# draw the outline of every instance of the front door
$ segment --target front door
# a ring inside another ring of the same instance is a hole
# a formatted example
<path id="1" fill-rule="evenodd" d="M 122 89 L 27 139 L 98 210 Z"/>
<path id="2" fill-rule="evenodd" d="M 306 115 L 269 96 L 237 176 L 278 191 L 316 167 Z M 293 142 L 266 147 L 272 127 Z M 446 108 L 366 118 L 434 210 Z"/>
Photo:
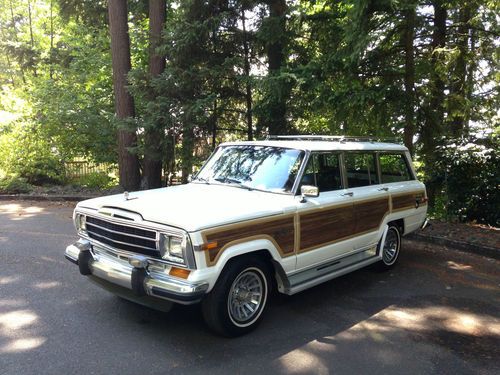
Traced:
<path id="1" fill-rule="evenodd" d="M 352 236 L 355 226 L 355 221 L 353 209 L 353 198 L 344 188 L 343 178 L 341 172 L 340 153 L 332 152 L 312 153 L 301 181 L 301 185 L 313 185 L 318 187 L 320 193 L 317 198 L 307 197 L 305 202 L 298 203 L 299 228 L 297 263 L 297 271 L 326 262 L 331 259 L 339 258 L 346 255 L 352 251 Z"/>

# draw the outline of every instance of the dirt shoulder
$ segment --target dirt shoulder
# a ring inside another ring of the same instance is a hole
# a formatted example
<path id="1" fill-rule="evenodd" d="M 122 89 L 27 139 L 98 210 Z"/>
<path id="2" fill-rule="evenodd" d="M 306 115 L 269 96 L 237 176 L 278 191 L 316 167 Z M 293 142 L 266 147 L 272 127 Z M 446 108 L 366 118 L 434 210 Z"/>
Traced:
<path id="1" fill-rule="evenodd" d="M 431 221 L 429 226 L 423 230 L 411 235 L 413 239 L 437 244 L 458 249 L 464 251 L 472 252 L 497 259 L 500 259 L 500 228 L 476 224 L 452 223 L 437 221 Z"/>

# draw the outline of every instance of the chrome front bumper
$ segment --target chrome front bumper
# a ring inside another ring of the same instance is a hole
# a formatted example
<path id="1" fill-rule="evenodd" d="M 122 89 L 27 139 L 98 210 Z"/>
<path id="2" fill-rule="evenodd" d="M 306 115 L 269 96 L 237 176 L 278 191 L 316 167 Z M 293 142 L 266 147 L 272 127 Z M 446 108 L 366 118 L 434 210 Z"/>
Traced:
<path id="1" fill-rule="evenodd" d="M 194 283 L 172 277 L 167 274 L 158 272 L 150 272 L 148 268 L 148 262 L 142 256 L 130 257 L 127 262 L 120 257 L 106 256 L 105 252 L 98 252 L 94 250 L 89 241 L 81 240 L 65 248 L 65 255 L 66 259 L 79 266 L 80 273 L 84 275 L 93 276 L 119 286 L 133 291 L 136 296 L 142 296 L 146 295 L 183 304 L 192 304 L 200 301 L 208 288 L 208 283 Z M 134 263 L 133 267 L 130 263 Z"/>

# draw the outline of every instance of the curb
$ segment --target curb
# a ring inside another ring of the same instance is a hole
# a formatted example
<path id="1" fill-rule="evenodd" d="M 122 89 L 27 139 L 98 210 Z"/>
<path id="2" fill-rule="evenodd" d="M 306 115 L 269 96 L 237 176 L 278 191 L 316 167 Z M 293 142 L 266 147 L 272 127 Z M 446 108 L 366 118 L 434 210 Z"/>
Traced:
<path id="1" fill-rule="evenodd" d="M 93 198 L 98 196 L 88 196 L 66 195 L 40 195 L 18 194 L 7 194 L 1 195 L 0 193 L 0 201 L 12 200 L 39 201 L 68 201 L 75 202 Z"/>
<path id="2" fill-rule="evenodd" d="M 500 260 L 500 249 L 487 246 L 482 246 L 470 243 L 460 241 L 456 241 L 441 237 L 435 236 L 424 235 L 419 233 L 412 233 L 407 236 L 408 239 L 435 244 L 455 249 L 466 252 L 480 255 L 498 260 Z"/>

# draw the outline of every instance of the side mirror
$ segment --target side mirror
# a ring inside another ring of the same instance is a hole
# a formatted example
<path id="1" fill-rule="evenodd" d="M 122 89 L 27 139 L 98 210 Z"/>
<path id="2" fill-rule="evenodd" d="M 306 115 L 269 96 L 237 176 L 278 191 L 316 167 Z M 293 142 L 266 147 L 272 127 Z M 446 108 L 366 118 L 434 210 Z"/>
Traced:
<path id="1" fill-rule="evenodd" d="M 319 195 L 319 191 L 318 187 L 310 185 L 304 185 L 302 186 L 301 187 L 301 192 L 302 198 L 301 202 L 305 202 L 306 201 L 305 197 L 318 197 Z"/>

